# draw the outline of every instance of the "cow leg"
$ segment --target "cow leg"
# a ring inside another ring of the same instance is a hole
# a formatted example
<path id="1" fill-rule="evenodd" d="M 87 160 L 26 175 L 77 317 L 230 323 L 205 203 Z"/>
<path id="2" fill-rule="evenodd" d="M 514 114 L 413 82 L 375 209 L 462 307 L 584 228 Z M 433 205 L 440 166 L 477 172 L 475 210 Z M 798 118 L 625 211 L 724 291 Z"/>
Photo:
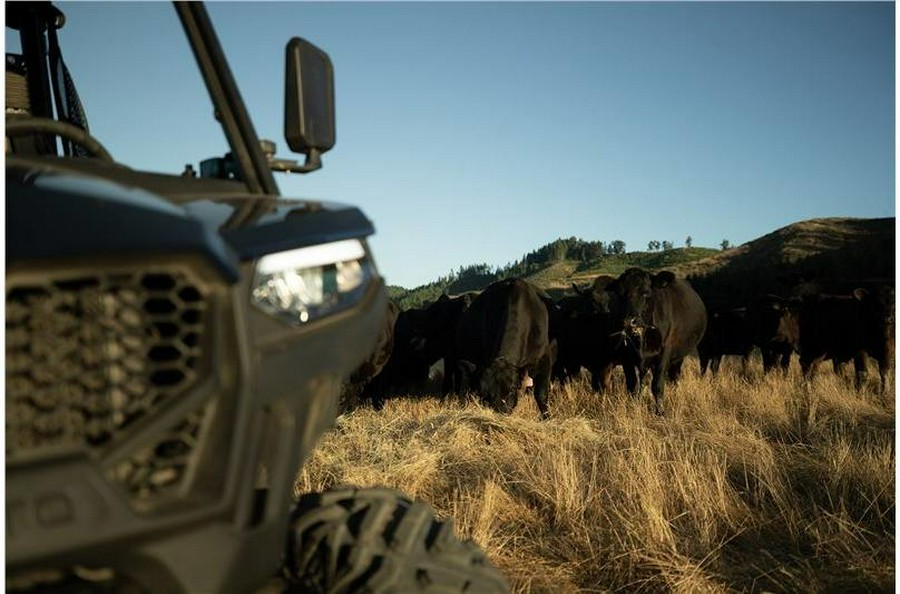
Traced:
<path id="1" fill-rule="evenodd" d="M 458 362 L 455 358 L 444 357 L 444 374 L 442 379 L 441 392 L 441 401 L 445 400 L 448 395 L 459 390 L 460 378 L 461 373 Z"/>
<path id="2" fill-rule="evenodd" d="M 839 361 L 835 359 L 832 359 L 832 368 L 835 375 L 845 384 L 849 387 L 854 380 L 851 378 L 847 377 L 845 366 L 846 361 Z M 854 356 L 854 375 L 858 374 L 858 365 Z"/>
<path id="3" fill-rule="evenodd" d="M 375 411 L 381 411 L 384 406 L 384 397 L 380 394 L 373 394 L 371 397 L 372 404 Z"/>
<path id="4" fill-rule="evenodd" d="M 683 359 L 680 359 L 676 361 L 671 361 L 668 367 L 668 373 L 667 371 L 668 380 L 673 382 L 677 381 L 680 377 L 683 363 Z M 716 372 L 718 368 L 718 364 L 716 370 Z M 721 357 L 718 358 L 721 360 Z"/>
<path id="5" fill-rule="evenodd" d="M 700 375 L 702 376 L 705 374 L 710 362 L 709 358 L 705 356 L 699 356 L 700 370 Z"/>
<path id="6" fill-rule="evenodd" d="M 761 347 L 760 352 L 762 357 L 763 365 L 763 370 L 764 374 L 768 373 L 772 368 L 775 364 L 776 360 L 775 354 L 770 349 Z"/>
<path id="7" fill-rule="evenodd" d="M 594 364 L 589 369 L 591 376 L 591 386 L 593 391 L 602 394 L 608 393 L 611 387 L 612 380 L 612 376 L 615 366 L 613 363 L 604 363 L 602 364 Z"/>
<path id="8" fill-rule="evenodd" d="M 628 363 L 623 364 L 623 369 L 625 376 L 626 388 L 630 394 L 635 395 L 640 392 L 640 385 L 637 368 L 633 365 Z"/>
<path id="9" fill-rule="evenodd" d="M 602 367 L 596 365 L 592 365 L 588 368 L 591 375 L 591 385 L 592 391 L 602 394 L 604 386 L 603 383 L 603 371 Z"/>
<path id="10" fill-rule="evenodd" d="M 791 352 L 789 351 L 781 355 L 780 364 L 781 371 L 783 375 L 787 376 L 789 372 L 790 361 L 791 357 Z"/>
<path id="11" fill-rule="evenodd" d="M 663 352 L 653 367 L 651 389 L 654 400 L 654 412 L 658 415 L 663 415 L 665 411 L 664 395 L 666 378 L 668 373 L 669 359 L 668 353 Z"/>
<path id="12" fill-rule="evenodd" d="M 602 368 L 600 373 L 601 375 L 601 383 L 602 393 L 606 393 L 610 390 L 612 381 L 612 375 L 615 368 L 615 365 L 611 363 L 606 363 Z"/>
<path id="13" fill-rule="evenodd" d="M 552 361 L 549 354 L 545 354 L 539 361 L 533 370 L 532 376 L 534 384 L 533 390 L 536 403 L 539 409 L 542 420 L 546 420 L 549 416 L 548 403 L 550 380 L 552 369 Z"/>
<path id="14" fill-rule="evenodd" d="M 637 365 L 638 375 L 638 380 L 637 389 L 640 394 L 645 381 L 646 376 L 651 369 L 649 365 L 643 362 Z"/>
<path id="15" fill-rule="evenodd" d="M 717 355 L 712 358 L 711 365 L 711 371 L 713 376 L 717 375 L 721 364 L 722 357 L 721 355 Z"/>
<path id="16" fill-rule="evenodd" d="M 879 359 L 878 363 L 879 379 L 880 380 L 879 393 L 883 401 L 887 393 L 888 374 L 890 363 L 888 359 Z"/>
<path id="17" fill-rule="evenodd" d="M 448 366 L 445 371 L 441 384 L 441 396 L 442 400 L 453 391 L 453 386 L 456 374 L 458 373 L 454 366 Z"/>
<path id="18" fill-rule="evenodd" d="M 854 356 L 855 382 L 856 391 L 861 391 L 865 385 L 868 379 L 867 366 L 868 357 L 863 351 Z"/>
<path id="19" fill-rule="evenodd" d="M 843 364 L 834 358 L 832 361 L 832 368 L 835 375 L 839 377 L 843 377 Z"/>
<path id="20" fill-rule="evenodd" d="M 800 363 L 802 375 L 808 387 L 809 386 L 816 371 L 817 365 L 825 359 L 824 355 L 816 358 L 804 358 L 801 354 Z"/>

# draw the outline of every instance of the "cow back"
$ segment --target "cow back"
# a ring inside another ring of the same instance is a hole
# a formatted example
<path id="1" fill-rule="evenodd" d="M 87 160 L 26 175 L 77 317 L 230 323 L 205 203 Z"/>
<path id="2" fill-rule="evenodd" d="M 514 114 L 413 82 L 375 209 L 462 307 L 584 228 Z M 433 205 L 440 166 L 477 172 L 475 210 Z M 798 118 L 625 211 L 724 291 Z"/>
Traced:
<path id="1" fill-rule="evenodd" d="M 657 327 L 660 333 L 661 348 L 667 350 L 672 359 L 682 358 L 693 352 L 705 334 L 708 322 L 706 308 L 700 297 L 687 280 L 675 279 L 663 286 L 652 288 L 652 313 L 649 323 Z"/>
<path id="2" fill-rule="evenodd" d="M 894 315 L 893 289 L 874 291 L 859 289 L 852 295 L 836 295 L 814 294 L 804 296 L 800 311 L 800 349 L 803 359 L 830 358 L 839 362 L 848 361 L 862 351 L 885 364 L 893 355 Z"/>
<path id="3" fill-rule="evenodd" d="M 549 339 L 549 316 L 547 307 L 536 288 L 521 279 L 509 279 L 492 284 L 476 297 L 460 317 L 456 334 L 457 346 L 456 353 L 458 358 L 470 361 L 479 367 L 484 367 L 501 357 L 518 367 L 534 364 L 545 352 Z"/>

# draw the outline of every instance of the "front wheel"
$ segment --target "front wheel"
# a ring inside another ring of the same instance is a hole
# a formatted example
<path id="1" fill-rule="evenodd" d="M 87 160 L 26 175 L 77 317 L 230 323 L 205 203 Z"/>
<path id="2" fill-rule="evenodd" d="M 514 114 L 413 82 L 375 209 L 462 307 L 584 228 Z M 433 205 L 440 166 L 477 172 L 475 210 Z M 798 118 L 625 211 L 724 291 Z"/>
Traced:
<path id="1" fill-rule="evenodd" d="M 438 521 L 429 505 L 410 500 L 396 491 L 380 488 L 347 489 L 303 495 L 291 515 L 284 572 L 288 585 L 285 592 L 328 594 L 359 592 L 448 593 L 458 592 L 507 593 L 509 589 L 506 579 L 490 562 L 474 542 L 461 540 L 455 535 L 451 521 Z"/>

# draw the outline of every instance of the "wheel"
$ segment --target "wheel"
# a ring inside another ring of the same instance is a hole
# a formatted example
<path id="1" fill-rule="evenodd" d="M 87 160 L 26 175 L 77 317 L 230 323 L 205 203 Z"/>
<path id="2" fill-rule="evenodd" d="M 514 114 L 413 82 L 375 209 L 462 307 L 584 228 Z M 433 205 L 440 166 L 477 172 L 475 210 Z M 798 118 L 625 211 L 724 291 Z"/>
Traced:
<path id="1" fill-rule="evenodd" d="M 475 543 L 457 539 L 451 521 L 443 522 L 436 519 L 431 508 L 424 503 L 411 501 L 397 492 L 387 489 L 347 489 L 303 495 L 292 513 L 288 537 L 284 574 L 289 585 L 284 592 L 328 594 L 358 592 L 381 593 L 450 593 L 454 592 L 507 593 L 509 589 L 506 579 L 489 561 Z"/>
<path id="2" fill-rule="evenodd" d="M 30 117 L 26 119 L 10 119 L 6 121 L 5 133 L 7 137 L 12 137 L 38 133 L 52 134 L 74 143 L 84 148 L 93 156 L 109 162 L 115 161 L 103 145 L 86 131 L 72 124 L 47 118 L 35 117 Z"/>

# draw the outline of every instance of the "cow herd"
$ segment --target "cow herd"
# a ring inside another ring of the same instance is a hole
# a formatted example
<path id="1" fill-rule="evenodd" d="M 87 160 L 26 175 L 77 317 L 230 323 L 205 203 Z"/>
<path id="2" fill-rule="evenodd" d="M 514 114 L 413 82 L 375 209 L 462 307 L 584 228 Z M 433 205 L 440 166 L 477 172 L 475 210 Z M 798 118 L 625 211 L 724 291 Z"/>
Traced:
<path id="1" fill-rule="evenodd" d="M 621 366 L 629 393 L 639 394 L 649 372 L 653 411 L 664 414 L 666 381 L 677 381 L 687 355 L 697 354 L 701 373 L 718 371 L 723 356 L 741 356 L 745 369 L 754 348 L 761 352 L 764 372 L 788 369 L 792 355 L 798 353 L 803 377 L 810 379 L 821 361 L 830 359 L 838 372 L 845 362 L 853 361 L 858 389 L 865 383 L 868 358 L 877 361 L 882 394 L 887 388 L 887 373 L 893 359 L 894 321 L 894 289 L 890 286 L 859 288 L 844 296 L 811 292 L 795 299 L 765 294 L 740 307 L 707 305 L 689 282 L 667 271 L 652 273 L 633 267 L 617 277 L 600 276 L 586 289 L 573 284 L 574 293 L 556 300 L 524 279 L 514 278 L 495 282 L 479 293 L 442 297 L 424 307 L 399 311 L 391 304 L 380 339 L 370 358 L 346 381 L 341 405 L 345 411 L 369 400 L 377 410 L 390 395 L 473 393 L 488 407 L 509 414 L 529 385 L 544 419 L 549 415 L 548 397 L 551 379 L 562 381 L 585 370 L 590 374 L 592 390 L 601 393 L 609 389 L 613 370 Z M 433 370 L 443 363 L 440 387 L 434 385 Z"/>

